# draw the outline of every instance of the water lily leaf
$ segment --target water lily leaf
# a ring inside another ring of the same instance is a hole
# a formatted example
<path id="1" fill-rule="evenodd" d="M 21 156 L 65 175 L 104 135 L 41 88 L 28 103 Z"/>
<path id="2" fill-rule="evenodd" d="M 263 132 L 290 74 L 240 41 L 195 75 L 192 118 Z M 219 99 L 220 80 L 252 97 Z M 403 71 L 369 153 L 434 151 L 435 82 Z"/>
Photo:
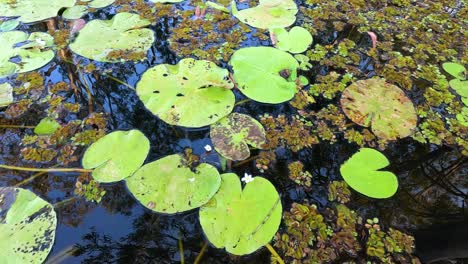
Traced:
<path id="1" fill-rule="evenodd" d="M 126 58 L 116 58 L 112 56 L 107 56 L 112 52 L 121 52 L 126 54 L 131 53 L 146 53 L 155 40 L 153 31 L 146 28 L 142 28 L 151 24 L 149 20 L 141 19 L 138 14 L 124 13 L 116 14 L 111 20 L 93 20 L 87 23 L 79 32 L 78 36 L 70 46 L 72 51 L 80 55 L 97 61 L 108 62 L 118 62 Z"/>
<path id="2" fill-rule="evenodd" d="M 256 148 L 262 148 L 262 145 L 266 143 L 265 131 L 262 125 L 256 120 L 250 116 L 238 113 L 233 113 L 210 126 L 210 137 L 217 152 L 226 158 L 233 160 L 244 160 L 250 156 L 249 145 L 250 145 Z"/>
<path id="3" fill-rule="evenodd" d="M 91 8 L 103 8 L 109 6 L 115 2 L 115 0 L 92 0 L 94 1 L 89 1 L 88 6 Z"/>
<path id="4" fill-rule="evenodd" d="M 28 37 L 27 33 L 20 31 L 9 31 L 0 33 L 0 78 L 6 77 L 18 73 L 22 73 L 34 70 L 42 67 L 51 61 L 54 57 L 54 52 L 49 49 L 53 44 L 53 37 L 46 33 L 38 32 L 31 33 Z"/>
<path id="5" fill-rule="evenodd" d="M 61 127 L 61 126 L 55 119 L 50 117 L 46 117 L 45 119 L 44 117 L 34 129 L 34 133 L 35 133 L 39 135 L 50 135 L 54 133 L 57 129 Z"/>
<path id="6" fill-rule="evenodd" d="M 128 131 L 114 131 L 101 138 L 90 146 L 86 151 L 82 160 L 82 164 L 85 169 L 94 169 L 92 173 L 93 178 L 99 182 L 115 182 L 126 178 L 131 175 L 143 165 L 149 151 L 150 145 L 149 141 L 143 133 L 138 130 L 130 130 Z"/>
<path id="7" fill-rule="evenodd" d="M 2 83 L 4 84 L 0 84 L 0 107 L 8 106 L 8 105 L 14 101 L 13 96 L 13 90 L 12 86 L 8 83 Z"/>
<path id="8" fill-rule="evenodd" d="M 282 28 L 274 28 L 270 30 L 276 36 L 277 42 L 275 46 L 280 50 L 287 51 L 293 53 L 301 53 L 307 50 L 307 48 L 311 45 L 313 40 L 312 36 L 309 31 L 304 28 L 298 26 L 294 26 L 289 32 Z"/>
<path id="9" fill-rule="evenodd" d="M 181 2 L 186 0 L 150 0 L 151 2 L 156 3 L 176 3 Z"/>
<path id="10" fill-rule="evenodd" d="M 234 72 L 233 76 L 240 91 L 245 95 L 251 99 L 259 102 L 276 104 L 291 100 L 297 91 L 296 85 L 298 62 L 289 53 L 270 47 L 250 47 L 238 50 L 234 53 L 229 62 L 232 67 Z"/>
<path id="11" fill-rule="evenodd" d="M 379 137 L 384 139 L 391 140 L 408 136 L 412 134 L 417 124 L 417 117 L 415 109 L 411 101 L 399 87 L 388 83 L 383 78 L 371 78 L 373 79 L 362 80 L 355 82 L 349 86 L 343 91 L 341 99 L 341 105 L 346 116 L 359 125 L 366 127 L 371 127 L 374 134 Z"/>
<path id="12" fill-rule="evenodd" d="M 369 148 L 362 148 L 356 153 L 341 166 L 340 172 L 347 184 L 356 191 L 372 198 L 387 198 L 393 196 L 396 192 L 398 188 L 398 179 L 392 172 L 386 171 L 380 171 L 378 170 L 388 166 L 389 162 L 383 154 L 376 150 Z"/>
<path id="13" fill-rule="evenodd" d="M 468 81 L 463 81 L 458 79 L 454 79 L 450 81 L 449 80 L 450 87 L 456 91 L 457 93 L 458 94 L 463 97 L 468 97 Z"/>
<path id="14" fill-rule="evenodd" d="M 219 188 L 221 183 L 221 178 L 216 168 L 206 163 L 202 163 L 192 170 L 184 164 L 187 163 L 181 155 L 175 154 L 160 159 L 145 165 L 141 168 L 132 176 L 126 179 L 127 187 L 137 200 L 146 207 L 154 211 L 164 213 L 175 213 L 190 210 L 199 207 L 209 201 Z"/>
<path id="15" fill-rule="evenodd" d="M 143 75 L 136 88 L 136 92 L 144 104 L 152 113 L 156 115 L 168 124 L 189 127 L 200 127 L 212 124 L 228 114 L 232 111 L 235 101 L 234 95 L 230 89 L 234 86 L 228 75 L 228 71 L 217 66 L 213 62 L 188 58 L 180 61 L 177 65 L 161 64 L 147 70 Z"/>
<path id="16" fill-rule="evenodd" d="M 71 7 L 75 4 L 75 0 L 9 0 L 0 0 L 0 16 L 7 17 L 19 17 L 18 20 L 24 23 L 28 23 L 40 21 L 57 16 L 60 9 L 65 8 Z"/>
<path id="17" fill-rule="evenodd" d="M 46 259 L 54 243 L 57 220 L 53 206 L 30 191 L 25 189 L 9 187 L 0 187 L 0 263 L 23 263 L 40 264 Z"/>
<path id="18" fill-rule="evenodd" d="M 295 16 L 298 11 L 296 4 L 293 0 L 260 0 L 259 5 L 255 7 L 242 10 L 238 11 L 235 0 L 234 2 L 233 0 L 231 6 L 232 10 L 232 14 L 236 17 L 241 21 L 253 27 L 265 29 L 272 28 L 282 28 L 287 27 L 291 25 L 295 22 L 296 18 Z"/>
<path id="19" fill-rule="evenodd" d="M 201 225 L 207 237 L 212 244 L 218 248 L 224 248 L 229 252 L 236 255 L 241 255 L 248 254 L 255 251 L 269 242 L 272 238 L 278 229 L 281 221 L 282 207 L 279 195 L 275 188 L 267 179 L 260 177 L 254 177 L 252 182 L 248 183 L 242 191 L 240 180 L 237 175 L 233 173 L 221 174 L 222 183 L 218 191 L 209 202 L 200 208 L 199 216 Z"/>
<path id="20" fill-rule="evenodd" d="M 456 63 L 451 62 L 447 62 L 442 64 L 443 69 L 448 73 L 454 77 L 460 80 L 465 80 L 465 74 L 464 76 L 465 71 L 465 67 L 463 65 Z"/>
<path id="21" fill-rule="evenodd" d="M 83 5 L 77 5 L 70 8 L 68 8 L 63 12 L 62 16 L 64 19 L 75 20 L 73 19 L 78 19 L 82 17 L 88 13 L 88 7 Z"/>
<path id="22" fill-rule="evenodd" d="M 0 21 L 0 32 L 4 32 L 13 30 L 17 28 L 19 26 L 20 22 L 16 19 L 13 19 L 5 21 Z"/>

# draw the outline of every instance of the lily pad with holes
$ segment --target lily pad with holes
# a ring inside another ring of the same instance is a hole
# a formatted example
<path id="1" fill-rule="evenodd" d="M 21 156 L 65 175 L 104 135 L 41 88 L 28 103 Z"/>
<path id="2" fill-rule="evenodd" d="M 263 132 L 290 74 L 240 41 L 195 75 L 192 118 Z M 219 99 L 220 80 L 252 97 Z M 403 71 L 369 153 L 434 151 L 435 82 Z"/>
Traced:
<path id="1" fill-rule="evenodd" d="M 180 61 L 177 65 L 161 64 L 147 70 L 143 75 L 136 88 L 136 92 L 148 110 L 169 124 L 187 127 L 200 127 L 212 124 L 232 112 L 235 101 L 234 95 L 230 89 L 233 87 L 233 82 L 228 78 L 229 73 L 226 69 L 222 69 L 212 62 L 203 60 L 196 60 L 189 58 Z"/>
<path id="2" fill-rule="evenodd" d="M 277 42 L 275 46 L 280 50 L 287 51 L 293 53 L 301 53 L 307 50 L 307 48 L 311 45 L 313 40 L 312 36 L 309 31 L 304 28 L 298 26 L 294 26 L 289 32 L 282 28 L 274 28 L 270 30 L 276 37 Z"/>
<path id="3" fill-rule="evenodd" d="M 150 145 L 149 141 L 143 133 L 138 130 L 131 130 L 127 131 L 114 131 L 101 138 L 90 146 L 85 152 L 82 160 L 82 164 L 85 169 L 93 169 L 92 176 L 97 182 L 115 182 L 127 178 L 140 168 L 143 164 L 149 151 Z"/>
<path id="4" fill-rule="evenodd" d="M 221 179 L 217 169 L 211 165 L 203 163 L 194 168 L 189 168 L 185 163 L 185 159 L 180 155 L 176 154 L 168 156 L 147 164 L 141 168 L 132 176 L 126 179 L 127 186 L 130 192 L 134 195 L 136 199 L 146 207 L 154 211 L 162 213 L 175 213 L 182 212 L 199 207 L 207 202 L 216 192 L 220 188 Z"/>
<path id="5" fill-rule="evenodd" d="M 232 67 L 234 72 L 233 76 L 240 91 L 245 95 L 251 99 L 259 102 L 275 104 L 284 102 L 292 99 L 297 91 L 297 85 L 296 85 L 298 62 L 289 53 L 270 47 L 250 47 L 238 50 L 234 53 L 229 62 Z"/>
<path id="6" fill-rule="evenodd" d="M 265 29 L 272 28 L 282 28 L 287 27 L 291 25 L 295 22 L 296 18 L 295 16 L 298 11 L 296 4 L 293 0 L 260 0 L 258 6 L 251 8 L 240 10 L 237 9 L 236 3 L 234 0 L 231 5 L 232 10 L 232 14 L 236 17 L 241 21 L 253 27 Z"/>
<path id="7" fill-rule="evenodd" d="M 393 196 L 396 192 L 398 188 L 398 179 L 392 172 L 386 171 L 381 171 L 379 170 L 386 167 L 390 164 L 388 160 L 383 154 L 376 150 L 369 148 L 362 148 L 356 153 L 341 166 L 340 172 L 347 184 L 356 191 L 372 198 L 387 198 Z"/>
<path id="8" fill-rule="evenodd" d="M 19 17 L 18 20 L 24 23 L 30 23 L 40 21 L 57 16 L 60 9 L 65 8 L 71 7 L 75 4 L 75 0 L 9 0 L 0 0 L 0 16 L 7 17 Z"/>
<path id="9" fill-rule="evenodd" d="M 45 119 L 44 117 L 34 129 L 34 133 L 35 133 L 39 135 L 50 135 L 54 133 L 57 129 L 61 127 L 61 126 L 55 119 L 50 117 L 46 117 Z"/>
<path id="10" fill-rule="evenodd" d="M 374 134 L 382 139 L 391 140 L 399 138 L 403 138 L 412 134 L 417 124 L 417 115 L 413 103 L 405 94 L 401 89 L 394 85 L 387 83 L 383 78 L 371 78 L 373 79 L 362 80 L 355 82 L 349 86 L 343 91 L 341 99 L 341 105 L 346 116 L 359 125 L 366 127 L 370 126 Z"/>
<path id="11" fill-rule="evenodd" d="M 230 253 L 237 255 L 243 255 L 251 253 L 255 251 L 269 242 L 277 231 L 281 221 L 282 207 L 279 195 L 275 188 L 267 179 L 260 177 L 254 177 L 252 181 L 247 184 L 243 190 L 238 176 L 233 173 L 221 174 L 222 183 L 218 191 L 209 202 L 200 208 L 199 216 L 201 225 L 207 237 L 212 244 L 218 248 L 224 248 Z"/>
<path id="12" fill-rule="evenodd" d="M 4 107 L 9 105 L 9 104 L 13 102 L 13 90 L 12 86 L 8 83 L 4 83 L 0 84 L 0 107 Z"/>
<path id="13" fill-rule="evenodd" d="M 465 71 L 466 71 L 464 66 L 460 64 L 451 62 L 447 62 L 442 64 L 443 69 L 448 73 L 454 77 L 460 80 L 465 80 L 465 74 L 464 76 Z"/>
<path id="14" fill-rule="evenodd" d="M 7 32 L 0 33 L 0 78 L 6 77 L 18 73 L 22 73 L 38 69 L 50 62 L 54 57 L 54 52 L 50 48 L 53 44 L 53 38 L 49 34 L 40 32 L 35 32 L 28 35 L 27 33 L 20 31 L 9 31 Z"/>
<path id="15" fill-rule="evenodd" d="M 93 20 L 89 22 L 80 30 L 77 38 L 69 45 L 72 51 L 80 55 L 97 61 L 108 62 L 119 62 L 131 58 L 132 56 L 117 57 L 110 54 L 129 54 L 146 53 L 155 40 L 153 31 L 144 27 L 149 26 L 152 22 L 140 18 L 139 15 L 124 12 L 116 14 L 111 20 Z"/>
<path id="16" fill-rule="evenodd" d="M 25 189 L 9 187 L 0 187 L 0 263 L 25 263 L 38 264 L 43 263 L 47 257 L 54 243 L 57 218 L 53 206 L 30 191 Z"/>
<path id="17" fill-rule="evenodd" d="M 256 148 L 262 148 L 262 145 L 266 143 L 265 131 L 262 125 L 256 120 L 250 116 L 238 113 L 233 113 L 226 117 L 225 117 L 214 124 L 210 126 L 210 137 L 217 152 L 226 158 L 232 160 L 243 160 L 249 157 L 250 155 L 249 145 Z"/>

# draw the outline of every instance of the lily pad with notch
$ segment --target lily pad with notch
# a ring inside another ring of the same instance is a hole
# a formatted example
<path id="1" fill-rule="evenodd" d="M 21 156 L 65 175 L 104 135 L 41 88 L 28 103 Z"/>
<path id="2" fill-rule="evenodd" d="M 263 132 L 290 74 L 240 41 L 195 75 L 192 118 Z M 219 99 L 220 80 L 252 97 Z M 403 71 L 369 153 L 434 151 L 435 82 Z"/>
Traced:
<path id="1" fill-rule="evenodd" d="M 278 230 L 281 221 L 282 211 L 282 207 L 279 195 L 274 186 L 267 179 L 260 177 L 254 177 L 252 181 L 247 184 L 243 190 L 238 176 L 233 173 L 221 174 L 222 183 L 218 191 L 209 202 L 200 208 L 199 216 L 201 225 L 209 241 L 217 248 L 224 248 L 230 253 L 237 255 L 243 255 L 251 253 L 257 250 L 268 243 Z"/>
<path id="2" fill-rule="evenodd" d="M 62 14 L 63 18 L 71 20 L 78 19 L 89 13 L 90 9 L 96 9 L 103 8 L 109 6 L 115 2 L 115 0 L 88 0 L 84 1 L 82 0 L 76 5 L 66 9 Z"/>
<path id="3" fill-rule="evenodd" d="M 35 32 L 28 35 L 27 33 L 20 31 L 9 31 L 0 33 L 0 78 L 6 77 L 18 73 L 22 73 L 32 71 L 42 67 L 49 63 L 53 59 L 55 54 L 51 49 L 53 45 L 53 37 L 46 33 L 40 32 Z"/>
<path id="4" fill-rule="evenodd" d="M 309 31 L 302 27 L 296 26 L 291 28 L 289 32 L 283 28 L 274 28 L 269 30 L 275 35 L 277 42 L 275 46 L 280 50 L 287 51 L 293 53 L 301 53 L 307 50 L 307 48 L 311 45 L 313 40 L 312 36 Z"/>
<path id="5" fill-rule="evenodd" d="M 288 53 L 272 47 L 248 47 L 236 51 L 232 56 L 229 63 L 232 67 L 234 72 L 233 77 L 236 82 L 239 89 L 244 95 L 253 100 L 264 103 L 276 104 L 284 102 L 292 99 L 297 91 L 297 69 L 299 65 L 296 59 Z"/>
<path id="6" fill-rule="evenodd" d="M 50 252 L 55 240 L 55 232 L 57 224 L 57 218 L 53 206 L 30 191 L 22 188 L 4 187 L 0 187 L 0 248 L 2 249 L 0 253 L 0 263 L 24 263 L 39 264 L 44 262 Z"/>
<path id="7" fill-rule="evenodd" d="M 249 145 L 256 148 L 262 148 L 262 145 L 266 143 L 265 131 L 262 125 L 256 120 L 248 115 L 237 113 L 233 113 L 210 126 L 210 137 L 217 152 L 221 154 L 224 157 L 231 160 L 243 160 L 249 157 L 250 155 Z"/>
<path id="8" fill-rule="evenodd" d="M 65 8 L 71 7 L 75 4 L 75 0 L 9 0 L 0 0 L 0 17 L 18 17 L 18 20 L 24 23 L 29 23 L 41 21 L 50 18 L 55 17 L 59 13 L 60 9 Z"/>
<path id="9" fill-rule="evenodd" d="M 251 8 L 240 10 L 237 9 L 236 2 L 232 0 L 231 6 L 232 10 L 232 14 L 236 17 L 241 21 L 253 27 L 265 29 L 272 28 L 280 28 L 287 27 L 295 23 L 296 18 L 295 16 L 298 11 L 296 3 L 292 0 L 260 0 L 258 6 Z"/>
<path id="10" fill-rule="evenodd" d="M 405 94 L 401 89 L 394 85 L 388 83 L 382 78 L 372 78 L 370 79 L 357 81 L 348 86 L 343 92 L 341 98 L 341 105 L 344 112 L 348 118 L 359 125 L 366 127 L 370 126 L 374 134 L 382 139 L 391 140 L 399 138 L 403 138 L 412 134 L 417 124 L 417 115 L 413 103 Z"/>
<path id="11" fill-rule="evenodd" d="M 101 138 L 90 146 L 84 154 L 82 161 L 83 168 L 88 169 L 93 169 L 92 176 L 96 181 L 106 183 L 119 181 L 130 176 L 142 166 L 149 152 L 150 144 L 146 136 L 138 130 L 130 130 L 128 131 L 114 131 Z"/>
<path id="12" fill-rule="evenodd" d="M 222 69 L 212 62 L 204 60 L 196 60 L 187 58 L 180 61 L 177 65 L 161 64 L 147 70 L 137 84 L 136 91 L 140 99 L 149 110 L 168 124 L 189 127 L 201 127 L 212 124 L 230 113 L 235 105 L 235 97 L 232 91 L 233 84 L 229 77 L 229 73 L 226 69 Z"/>
<path id="13" fill-rule="evenodd" d="M 155 39 L 153 30 L 144 27 L 151 25 L 150 20 L 143 19 L 138 15 L 124 12 L 116 14 L 111 20 L 93 20 L 87 23 L 79 32 L 78 36 L 70 45 L 71 50 L 76 53 L 87 58 L 103 62 L 120 62 L 123 60 L 128 60 L 132 56 L 124 57 L 119 57 L 109 56 L 113 53 L 131 54 L 146 53 L 152 45 Z"/>
<path id="14" fill-rule="evenodd" d="M 193 168 L 189 167 L 186 163 L 185 159 L 180 154 L 174 154 L 147 164 L 142 167 L 133 175 L 125 180 L 129 190 L 142 205 L 156 212 L 172 214 L 189 210 L 199 207 L 209 201 L 220 187 L 221 179 L 217 169 L 211 165 L 206 163 L 202 163 Z"/>
<path id="15" fill-rule="evenodd" d="M 386 171 L 380 171 L 380 169 L 387 167 L 389 163 L 388 159 L 379 151 L 369 148 L 362 148 L 343 164 L 340 168 L 340 172 L 344 179 L 352 189 L 369 197 L 376 198 L 388 198 L 394 195 L 398 188 L 398 179 L 392 172 Z"/>

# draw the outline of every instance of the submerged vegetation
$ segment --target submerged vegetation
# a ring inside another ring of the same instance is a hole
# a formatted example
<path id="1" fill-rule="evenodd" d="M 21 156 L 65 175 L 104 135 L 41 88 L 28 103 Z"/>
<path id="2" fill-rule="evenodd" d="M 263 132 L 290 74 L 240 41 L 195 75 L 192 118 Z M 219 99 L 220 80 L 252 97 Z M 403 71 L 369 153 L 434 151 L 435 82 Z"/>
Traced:
<path id="1" fill-rule="evenodd" d="M 451 212 L 465 207 L 467 182 L 464 176 L 468 152 L 468 89 L 465 35 L 467 7 L 459 0 L 429 1 L 370 1 L 262 0 L 258 1 L 100 0 L 86 1 L 0 0 L 0 159 L 0 237 L 0 263 L 43 263 L 53 248 L 58 218 L 60 225 L 70 203 L 74 212 L 95 206 L 128 215 L 137 200 L 145 217 L 135 228 L 151 234 L 155 225 L 177 213 L 176 222 L 192 224 L 207 241 L 193 245 L 194 238 L 183 241 L 183 227 L 165 227 L 179 252 L 162 260 L 156 252 L 136 254 L 139 262 L 184 262 L 187 254 L 197 263 L 204 257 L 215 263 L 238 262 L 242 258 L 221 253 L 243 256 L 267 248 L 270 263 L 421 263 L 414 249 L 418 242 L 408 232 L 424 222 L 420 217 L 438 206 Z M 110 249 L 105 246 L 75 245 L 70 254 L 91 256 L 101 249 L 102 261 L 117 262 L 115 255 L 133 252 L 135 241 L 146 237 L 132 232 L 127 238 L 132 246 Z M 412 217 L 397 213 L 413 201 L 423 205 Z M 51 198 L 63 191 L 60 201 L 53 205 L 33 193 Z M 408 160 L 421 170 L 421 175 L 413 175 L 404 163 Z M 209 243 L 222 251 L 213 251 L 216 259 L 204 255 Z M 449 167 L 436 158 L 450 150 Z M 84 238 L 96 244 L 102 242 L 92 234 Z M 422 166 L 427 161 L 435 177 L 430 176 Z M 37 172 L 23 179 L 16 171 Z M 142 249 L 151 251 L 155 237 Z M 190 252 L 184 251 L 184 242 L 188 242 Z"/>

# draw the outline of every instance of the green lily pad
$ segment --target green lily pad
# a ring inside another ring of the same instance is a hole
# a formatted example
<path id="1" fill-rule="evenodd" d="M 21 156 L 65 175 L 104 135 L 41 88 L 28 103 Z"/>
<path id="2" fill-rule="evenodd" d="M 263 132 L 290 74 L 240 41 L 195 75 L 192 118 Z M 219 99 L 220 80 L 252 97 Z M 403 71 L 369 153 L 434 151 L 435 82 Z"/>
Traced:
<path id="1" fill-rule="evenodd" d="M 168 124 L 189 127 L 200 127 L 212 124 L 228 114 L 232 111 L 235 101 L 234 94 L 230 90 L 233 86 L 232 81 L 228 78 L 229 73 L 226 69 L 222 69 L 212 62 L 188 58 L 180 61 L 177 65 L 161 64 L 147 70 L 143 75 L 136 88 L 136 91 L 140 99 L 149 110 Z"/>
<path id="2" fill-rule="evenodd" d="M 93 178 L 99 182 L 115 182 L 127 178 L 140 168 L 143 164 L 149 151 L 150 145 L 149 141 L 143 133 L 138 130 L 131 130 L 127 131 L 114 131 L 101 138 L 90 146 L 86 151 L 83 157 L 82 162 L 83 168 L 88 169 L 94 169 L 92 173 Z"/>
<path id="3" fill-rule="evenodd" d="M 313 40 L 312 36 L 309 31 L 304 28 L 298 26 L 294 26 L 289 32 L 282 28 L 275 28 L 270 30 L 275 36 L 277 40 L 276 47 L 281 50 L 290 52 L 291 53 L 301 53 L 307 50 L 307 48 L 311 45 Z"/>
<path id="4" fill-rule="evenodd" d="M 19 17 L 18 20 L 24 23 L 28 23 L 40 21 L 57 16 L 60 9 L 65 8 L 71 7 L 75 4 L 75 0 L 0 0 L 0 16 L 7 17 Z"/>
<path id="5" fill-rule="evenodd" d="M 57 220 L 53 206 L 30 191 L 25 189 L 9 187 L 0 187 L 0 263 L 23 263 L 40 264 L 46 259 L 54 243 Z"/>
<path id="6" fill-rule="evenodd" d="M 343 91 L 341 99 L 341 105 L 346 116 L 359 125 L 366 127 L 370 126 L 374 134 L 383 139 L 392 140 L 405 137 L 412 134 L 417 124 L 417 117 L 415 109 L 412 102 L 401 89 L 394 85 L 387 83 L 383 78 L 371 78 L 373 79 L 361 80 L 353 83 Z"/>
<path id="7" fill-rule="evenodd" d="M 465 67 L 463 65 L 456 63 L 451 62 L 447 62 L 442 64 L 442 66 L 445 71 L 454 77 L 460 80 L 465 80 L 465 74 L 464 76 L 465 71 Z"/>
<path id="8" fill-rule="evenodd" d="M 389 162 L 385 155 L 376 150 L 369 148 L 362 148 L 343 164 L 340 168 L 341 175 L 351 188 L 360 193 L 373 198 L 387 198 L 393 196 L 396 192 L 398 188 L 398 179 L 392 172 L 386 171 L 380 171 L 378 170 L 388 166 Z"/>
<path id="9" fill-rule="evenodd" d="M 295 16 L 298 11 L 296 4 L 293 0 L 260 0 L 258 6 L 251 8 L 240 10 L 240 12 L 237 8 L 236 3 L 234 0 L 231 5 L 232 10 L 232 14 L 236 17 L 241 21 L 253 27 L 265 29 L 272 28 L 282 28 L 287 27 L 291 25 L 295 22 L 296 18 Z"/>
<path id="10" fill-rule="evenodd" d="M 209 202 L 200 208 L 199 216 L 201 225 L 207 237 L 212 244 L 218 248 L 224 248 L 230 253 L 237 255 L 244 255 L 255 251 L 269 242 L 277 231 L 281 221 L 282 207 L 279 195 L 275 188 L 267 179 L 260 177 L 255 177 L 242 190 L 240 181 L 237 175 L 233 173 L 221 174 L 222 183 L 218 191 Z"/>
<path id="11" fill-rule="evenodd" d="M 87 14 L 88 14 L 88 7 L 83 5 L 78 5 L 68 8 L 63 12 L 62 16 L 64 19 L 68 19 L 71 20 L 78 19 L 82 17 Z"/>
<path id="12" fill-rule="evenodd" d="M 0 78 L 6 77 L 18 73 L 22 73 L 38 69 L 50 62 L 54 57 L 54 52 L 49 49 L 53 44 L 53 39 L 48 33 L 37 32 L 31 33 L 28 37 L 27 33 L 20 31 L 9 31 L 0 33 Z"/>
<path id="13" fill-rule="evenodd" d="M 94 0 L 90 1 L 85 1 L 88 2 L 88 6 L 91 8 L 103 8 L 109 6 L 115 2 L 115 0 Z"/>
<path id="14" fill-rule="evenodd" d="M 160 159 L 145 165 L 141 168 L 132 176 L 126 179 L 127 187 L 137 200 L 146 207 L 154 211 L 164 213 L 175 213 L 190 210 L 199 207 L 207 202 L 216 192 L 220 188 L 221 179 L 217 169 L 211 165 L 203 163 L 192 170 L 185 165 L 185 160 L 181 155 L 175 154 Z"/>
<path id="15" fill-rule="evenodd" d="M 275 104 L 284 102 L 292 99 L 297 91 L 296 85 L 298 62 L 289 53 L 270 47 L 251 47 L 238 50 L 232 56 L 229 63 L 232 67 L 234 72 L 233 76 L 238 88 L 243 94 L 251 99 L 259 102 Z"/>
<path id="16" fill-rule="evenodd" d="M 16 19 L 13 19 L 5 21 L 0 21 L 0 32 L 4 32 L 13 30 L 17 28 L 19 26 L 20 22 Z"/>
<path id="17" fill-rule="evenodd" d="M 266 143 L 265 131 L 262 125 L 256 120 L 250 116 L 238 113 L 233 113 L 210 126 L 210 137 L 217 152 L 226 158 L 233 160 L 244 160 L 250 156 L 249 145 L 256 148 L 262 148 L 262 145 Z"/>
<path id="18" fill-rule="evenodd" d="M 14 101 L 13 96 L 13 90 L 12 86 L 8 83 L 2 83 L 4 84 L 0 84 L 0 107 L 8 106 L 8 105 Z"/>
<path id="19" fill-rule="evenodd" d="M 35 133 L 39 135 L 50 135 L 54 133 L 57 129 L 61 127 L 61 126 L 55 119 L 50 117 L 45 117 L 47 118 L 42 119 L 39 123 L 34 129 L 34 133 Z"/>
<path id="20" fill-rule="evenodd" d="M 117 13 L 111 20 L 93 20 L 87 23 L 79 32 L 78 36 L 70 46 L 72 51 L 80 55 L 97 61 L 108 62 L 119 62 L 126 58 L 116 58 L 112 56 L 107 56 L 112 52 L 121 52 L 125 54 L 146 52 L 152 45 L 155 39 L 153 31 L 144 27 L 149 26 L 152 22 L 140 18 L 138 14 L 124 13 Z"/>
<path id="21" fill-rule="evenodd" d="M 454 79 L 450 81 L 449 82 L 450 87 L 456 91 L 457 93 L 458 94 L 463 97 L 468 97 L 468 81 L 463 81 L 458 79 Z"/>

